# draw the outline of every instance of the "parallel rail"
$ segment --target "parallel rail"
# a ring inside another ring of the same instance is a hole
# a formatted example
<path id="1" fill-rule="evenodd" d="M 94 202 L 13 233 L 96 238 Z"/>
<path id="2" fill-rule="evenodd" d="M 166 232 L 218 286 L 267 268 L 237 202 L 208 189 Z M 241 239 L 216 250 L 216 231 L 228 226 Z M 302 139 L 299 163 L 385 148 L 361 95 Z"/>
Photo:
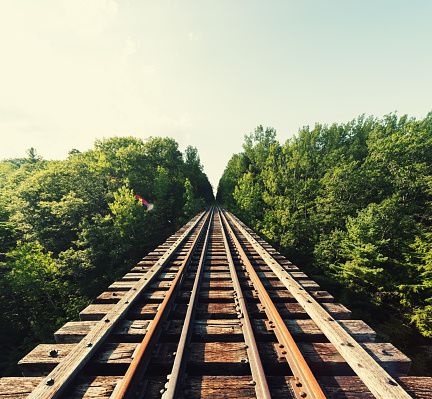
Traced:
<path id="1" fill-rule="evenodd" d="M 408 372 L 410 360 L 390 344 L 373 343 L 375 333 L 361 321 L 348 320 L 350 312 L 340 304 L 333 304 L 331 296 L 263 241 L 226 210 L 214 208 L 199 215 L 142 261 L 119 282 L 115 283 L 81 314 L 81 322 L 68 323 L 55 334 L 58 345 L 40 345 L 19 362 L 24 377 L 0 379 L 0 397 L 57 398 L 94 398 L 99 397 L 122 398 L 237 397 L 278 398 L 375 397 L 379 398 L 432 397 L 432 378 L 402 377 Z"/>

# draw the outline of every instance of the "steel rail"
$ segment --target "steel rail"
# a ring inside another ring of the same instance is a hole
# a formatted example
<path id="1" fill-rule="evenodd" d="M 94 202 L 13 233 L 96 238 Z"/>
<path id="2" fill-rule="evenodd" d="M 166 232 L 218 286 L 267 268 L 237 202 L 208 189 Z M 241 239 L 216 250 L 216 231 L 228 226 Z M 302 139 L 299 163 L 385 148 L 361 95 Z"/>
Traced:
<path id="1" fill-rule="evenodd" d="M 206 218 L 201 224 L 199 230 L 174 279 L 162 302 L 159 306 L 158 310 L 154 318 L 150 323 L 143 340 L 139 345 L 129 366 L 123 379 L 119 382 L 110 398 L 113 399 L 122 399 L 129 395 L 132 396 L 131 391 L 134 384 L 139 386 L 140 379 L 144 374 L 150 359 L 148 354 L 157 339 L 156 333 L 159 327 L 165 320 L 170 309 L 170 305 L 174 297 L 173 294 L 178 287 L 179 283 L 183 277 L 203 231 L 206 223 L 209 219 L 209 213 Z M 139 394 L 142 387 L 136 390 L 134 395 Z"/>
<path id="2" fill-rule="evenodd" d="M 323 333 L 376 398 L 390 399 L 395 398 L 402 399 L 411 397 L 364 349 L 349 333 L 345 331 L 341 325 L 335 321 L 333 317 L 308 293 L 304 289 L 271 255 L 232 215 L 225 211 L 232 222 L 239 230 L 294 297 L 305 310 L 313 321 L 316 323 Z"/>
<path id="3" fill-rule="evenodd" d="M 165 386 L 165 390 L 162 395 L 162 399 L 170 399 L 177 398 L 180 383 L 180 379 L 183 374 L 186 364 L 187 349 L 190 343 L 192 332 L 192 328 L 195 317 L 197 303 L 200 290 L 200 285 L 203 273 L 205 259 L 207 252 L 210 233 L 213 220 L 214 211 L 212 209 L 208 226 L 204 240 L 203 246 L 192 290 L 190 299 L 188 304 L 187 311 L 178 345 L 176 350 L 176 354 L 171 373 Z"/>
<path id="4" fill-rule="evenodd" d="M 258 399 L 270 399 L 271 397 L 266 378 L 257 346 L 250 320 L 248 313 L 247 307 L 240 284 L 232 257 L 220 212 L 218 209 L 218 214 L 220 218 L 220 225 L 231 276 L 233 283 L 236 308 L 239 314 L 238 315 L 245 340 L 245 345 L 247 352 L 253 380 L 250 382 L 255 385 L 256 394 Z"/>
<path id="5" fill-rule="evenodd" d="M 258 276 L 225 216 L 221 213 L 223 219 L 227 230 L 240 256 L 252 282 L 269 320 L 270 324 L 273 328 L 279 342 L 283 347 L 282 355 L 285 357 L 293 373 L 296 383 L 292 384 L 294 393 L 299 397 L 308 398 L 324 399 L 326 397 L 314 375 L 310 369 L 293 338 Z"/>
<path id="6" fill-rule="evenodd" d="M 71 351 L 42 381 L 29 395 L 27 399 L 44 399 L 59 398 L 69 386 L 72 381 L 100 347 L 106 338 L 136 302 L 138 298 L 148 287 L 153 281 L 158 274 L 171 258 L 179 245 L 185 240 L 200 221 L 206 213 L 202 213 L 184 232 L 177 240 L 132 288 L 124 296 L 113 308 Z"/>

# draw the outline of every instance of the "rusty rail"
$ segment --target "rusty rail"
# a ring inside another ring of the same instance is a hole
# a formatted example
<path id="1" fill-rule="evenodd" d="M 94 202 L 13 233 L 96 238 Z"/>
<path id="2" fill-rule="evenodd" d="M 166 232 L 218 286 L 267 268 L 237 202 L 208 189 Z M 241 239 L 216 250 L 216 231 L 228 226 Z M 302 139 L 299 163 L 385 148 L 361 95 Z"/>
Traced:
<path id="1" fill-rule="evenodd" d="M 181 377 L 184 371 L 186 360 L 187 348 L 190 342 L 191 336 L 192 324 L 194 320 L 196 308 L 204 266 L 204 261 L 206 256 L 211 228 L 213 221 L 213 210 L 212 210 L 209 221 L 198 266 L 186 315 L 178 345 L 174 362 L 168 382 L 165 387 L 165 390 L 162 396 L 163 399 L 168 399 L 177 398 Z"/>
<path id="2" fill-rule="evenodd" d="M 280 343 L 281 353 L 286 359 L 291 368 L 296 381 L 292 387 L 294 392 L 300 397 L 306 398 L 323 399 L 326 397 L 295 342 L 293 338 L 259 278 L 237 238 L 229 224 L 223 213 L 221 213 L 222 219 L 229 234 L 236 248 L 240 255 L 244 265 L 263 305 L 271 326 L 274 327 L 274 331 Z"/>
<path id="3" fill-rule="evenodd" d="M 251 382 L 255 387 L 258 399 L 271 397 L 266 378 L 259 353 L 251 324 L 246 304 L 234 264 L 229 246 L 222 219 L 220 219 L 220 224 L 224 243 L 228 261 L 231 277 L 233 281 L 235 302 L 238 310 L 238 317 L 241 321 L 241 325 L 246 345 L 253 380 Z M 218 211 L 219 218 L 222 214 Z"/>

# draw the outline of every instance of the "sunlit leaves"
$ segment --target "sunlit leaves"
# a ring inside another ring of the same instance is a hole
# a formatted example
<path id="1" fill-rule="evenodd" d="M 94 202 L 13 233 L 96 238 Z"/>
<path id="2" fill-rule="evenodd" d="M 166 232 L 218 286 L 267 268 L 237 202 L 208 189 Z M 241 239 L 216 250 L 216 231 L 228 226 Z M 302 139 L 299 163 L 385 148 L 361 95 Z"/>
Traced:
<path id="1" fill-rule="evenodd" d="M 280 145 L 276 140 L 274 129 L 258 126 L 254 132 L 246 136 L 242 153 L 234 155 L 229 162 L 219 183 L 218 199 L 293 260 L 311 266 L 347 287 L 350 293 L 358 293 L 376 304 L 382 301 L 416 325 L 423 334 L 429 336 L 430 324 L 431 273 L 426 251 L 427 235 L 432 223 L 432 113 L 418 121 L 403 115 L 400 119 L 393 113 L 381 119 L 362 116 L 345 124 L 322 125 L 317 123 L 313 129 L 307 126 L 300 129 L 298 135 Z"/>

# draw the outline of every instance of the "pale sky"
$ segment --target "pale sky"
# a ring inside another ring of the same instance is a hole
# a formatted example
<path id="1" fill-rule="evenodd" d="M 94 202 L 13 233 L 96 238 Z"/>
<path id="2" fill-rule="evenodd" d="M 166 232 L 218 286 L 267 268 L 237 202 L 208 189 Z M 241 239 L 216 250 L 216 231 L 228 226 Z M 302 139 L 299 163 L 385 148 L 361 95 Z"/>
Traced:
<path id="1" fill-rule="evenodd" d="M 215 189 L 222 173 L 232 154 L 242 151 L 243 137 L 259 125 L 276 128 L 281 143 L 295 135 L 302 126 L 318 123 L 345 123 L 364 113 L 380 117 L 391 112 L 422 118 L 432 109 L 432 1 L 282 0 L 278 1 L 238 0 L 169 0 L 0 0 L 0 159 L 25 156 L 25 150 L 33 146 L 46 159 L 64 159 L 73 147 L 82 151 L 92 148 L 95 138 L 129 135 L 146 139 L 150 136 L 173 137 L 184 151 L 187 145 L 197 147 L 204 169 Z"/>

